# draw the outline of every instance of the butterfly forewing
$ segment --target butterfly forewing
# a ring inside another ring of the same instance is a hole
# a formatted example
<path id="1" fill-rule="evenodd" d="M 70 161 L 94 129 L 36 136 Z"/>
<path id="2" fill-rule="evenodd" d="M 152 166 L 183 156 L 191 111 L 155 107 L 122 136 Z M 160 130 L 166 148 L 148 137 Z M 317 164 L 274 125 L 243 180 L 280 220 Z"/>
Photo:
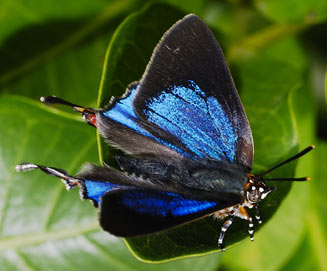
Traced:
<path id="1" fill-rule="evenodd" d="M 137 89 L 133 103 L 134 109 L 138 116 L 146 123 L 154 123 L 169 134 L 171 138 L 160 138 L 185 151 L 194 158 L 202 158 L 207 157 L 218 160 L 224 160 L 251 168 L 253 157 L 253 141 L 250 127 L 242 105 L 220 47 L 208 27 L 196 15 L 189 15 L 174 25 L 164 36 L 156 48 Z M 158 137 L 163 136 L 160 134 L 150 128 L 150 132 Z"/>

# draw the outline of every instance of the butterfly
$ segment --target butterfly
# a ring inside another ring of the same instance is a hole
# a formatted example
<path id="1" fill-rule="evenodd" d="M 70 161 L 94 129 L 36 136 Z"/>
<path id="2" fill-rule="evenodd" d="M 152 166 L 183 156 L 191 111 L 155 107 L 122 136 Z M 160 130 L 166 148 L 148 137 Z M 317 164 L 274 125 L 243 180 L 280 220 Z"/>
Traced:
<path id="1" fill-rule="evenodd" d="M 252 208 L 256 210 L 255 219 L 261 224 L 258 204 L 275 188 L 266 185 L 264 181 L 305 181 L 308 177 L 298 178 L 264 179 L 264 175 L 281 166 L 302 156 L 314 147 L 310 146 L 294 156 L 259 175 L 251 174 L 254 150 L 251 128 L 221 49 L 211 31 L 196 15 L 190 14 L 179 21 L 166 32 L 156 48 L 141 80 L 131 84 L 121 98 L 113 98 L 105 108 L 98 110 L 77 105 L 53 96 L 42 97 L 41 102 L 68 105 L 81 114 L 88 124 L 97 128 L 102 137 L 111 145 L 124 151 L 127 155 L 116 155 L 115 159 L 119 169 L 106 165 L 102 167 L 87 163 L 77 176 L 72 176 L 60 169 L 29 163 L 23 163 L 16 166 L 17 171 L 24 171 L 39 169 L 48 174 L 61 178 L 68 190 L 79 185 L 82 198 L 91 200 L 99 210 L 99 223 L 104 230 L 116 236 L 129 237 L 153 233 L 181 225 L 209 215 L 224 220 L 218 240 L 218 246 L 223 250 L 225 233 L 236 217 L 248 221 L 248 231 L 253 241 L 254 220 L 247 210 Z"/>

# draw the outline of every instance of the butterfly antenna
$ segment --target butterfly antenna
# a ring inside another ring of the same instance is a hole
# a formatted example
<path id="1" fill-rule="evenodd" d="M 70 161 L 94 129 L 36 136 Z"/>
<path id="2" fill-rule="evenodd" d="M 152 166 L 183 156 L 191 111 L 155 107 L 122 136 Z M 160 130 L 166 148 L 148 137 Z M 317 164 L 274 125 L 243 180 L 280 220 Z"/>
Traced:
<path id="1" fill-rule="evenodd" d="M 41 97 L 40 100 L 41 102 L 51 104 L 60 104 L 69 106 L 75 111 L 81 114 L 86 121 L 86 122 L 92 126 L 96 127 L 96 121 L 95 110 L 91 108 L 86 108 L 82 106 L 71 103 L 55 96 L 48 96 L 44 97 Z"/>
<path id="2" fill-rule="evenodd" d="M 17 165 L 16 165 L 15 169 L 19 172 L 35 170 L 35 169 L 39 169 L 43 171 L 45 173 L 59 178 L 63 181 L 65 185 L 67 190 L 71 190 L 71 189 L 79 184 L 80 180 L 72 176 L 68 175 L 66 171 L 57 168 L 44 166 L 30 163 L 22 163 Z"/>
<path id="3" fill-rule="evenodd" d="M 316 147 L 313 145 L 311 145 L 295 155 L 277 165 L 261 174 L 260 174 L 256 176 L 261 177 L 288 163 L 301 157 Z M 303 177 L 299 178 L 281 178 L 267 179 L 263 179 L 266 181 L 306 181 L 310 180 L 310 177 Z"/>

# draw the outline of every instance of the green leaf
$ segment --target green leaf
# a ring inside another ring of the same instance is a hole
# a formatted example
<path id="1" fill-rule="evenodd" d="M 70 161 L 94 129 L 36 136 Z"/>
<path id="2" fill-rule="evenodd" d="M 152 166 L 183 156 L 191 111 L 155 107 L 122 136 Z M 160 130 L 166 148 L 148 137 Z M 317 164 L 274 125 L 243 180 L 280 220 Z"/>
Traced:
<path id="1" fill-rule="evenodd" d="M 68 2 L 61 0 L 57 1 L 53 0 L 48 0 L 46 4 L 41 1 L 32 1 L 28 2 L 20 0 L 14 1 L 6 1 L 2 0 L 1 3 L 0 31 L 0 43 L 13 33 L 28 27 L 53 20 L 78 19 L 87 17 L 96 14 L 99 10 L 107 8 L 107 2 L 102 0 L 95 0 L 90 2 L 86 0 Z"/>
<path id="2" fill-rule="evenodd" d="M 254 167 L 254 172 L 260 172 L 281 161 L 297 151 L 297 141 L 292 109 L 290 103 L 290 96 L 292 92 L 299 88 L 301 79 L 299 71 L 293 62 L 288 63 L 274 57 L 274 49 L 266 51 L 266 55 L 262 60 L 262 54 L 249 62 L 240 65 L 241 77 L 235 81 L 241 81 L 241 90 L 243 101 L 251 123 L 255 141 L 256 155 Z M 172 19 L 173 12 L 163 5 L 153 5 L 142 11 L 131 16 L 119 27 L 112 40 L 108 50 L 100 92 L 99 101 L 100 106 L 107 104 L 110 96 L 121 96 L 128 84 L 141 78 L 152 51 L 161 36 L 182 14 L 177 13 L 177 18 Z M 176 228 L 143 237 L 127 238 L 127 244 L 137 256 L 148 261 L 159 261 L 193 255 L 198 255 L 218 251 L 217 242 L 222 222 L 208 218 Z M 290 189 L 290 183 L 275 184 L 278 188 L 278 192 L 272 193 L 261 205 L 262 217 L 266 223 L 277 209 L 279 205 Z M 225 243 L 229 246 L 249 237 L 247 231 L 248 224 L 244 221 L 237 221 L 228 232 Z M 270 176 L 293 176 L 295 164 L 291 164 L 280 169 Z M 103 160 L 110 163 L 112 151 L 102 144 L 100 150 Z M 296 49 L 293 54 L 301 54 Z M 256 226 L 257 231 L 261 226 Z"/>
<path id="3" fill-rule="evenodd" d="M 304 236 L 303 241 L 299 244 L 298 248 L 292 256 L 281 269 L 282 270 L 323 270 L 325 269 L 320 269 L 317 265 L 317 263 L 311 252 L 312 248 L 310 242 L 310 237 L 308 233 L 306 232 Z"/>
<path id="4" fill-rule="evenodd" d="M 162 2 L 172 5 L 170 6 L 174 6 L 188 13 L 194 13 L 200 16 L 203 12 L 206 6 L 206 0 L 178 0 L 180 1 L 172 0 L 160 0 L 156 2 Z"/>
<path id="5" fill-rule="evenodd" d="M 75 116 L 52 109 L 26 99 L 9 96 L 0 96 L 0 193 L 1 197 L 0 206 L 0 256 L 1 270 L 5 271 L 24 270 L 55 270 L 86 271 L 95 269 L 100 271 L 111 270 L 151 270 L 155 271 L 166 270 L 215 270 L 217 263 L 217 255 L 211 255 L 207 257 L 157 265 L 150 265 L 139 261 L 133 257 L 121 239 L 112 236 L 105 232 L 99 227 L 96 214 L 96 209 L 87 201 L 79 200 L 78 189 L 68 192 L 60 181 L 39 171 L 22 173 L 15 173 L 14 168 L 17 163 L 26 162 L 33 162 L 65 169 L 73 175 L 84 161 L 94 162 L 97 160 L 95 132 L 92 127 L 85 125 L 84 121 L 77 121 Z"/>
<path id="6" fill-rule="evenodd" d="M 205 21 L 225 35 L 224 38 L 225 39 L 233 41 L 239 40 L 253 32 L 255 32 L 261 29 L 266 27 L 270 22 L 264 17 L 258 11 L 247 5 L 243 5 L 238 2 L 232 1 L 218 1 L 210 3 L 210 7 L 206 9 L 206 13 L 204 16 Z M 225 43 L 227 41 L 222 41 Z"/>
<path id="7" fill-rule="evenodd" d="M 4 31 L 0 32 L 0 36 L 4 39 L 0 44 L 0 91 L 4 93 L 17 94 L 37 99 L 41 96 L 53 94 L 72 101 L 76 100 L 80 103 L 96 104 L 96 100 L 105 52 L 109 39 L 119 20 L 133 4 L 133 0 L 115 1 L 108 3 L 104 1 L 95 1 L 87 5 L 82 6 L 77 2 L 67 2 L 64 8 L 54 1 L 47 2 L 46 8 L 37 1 L 33 1 L 33 4 L 20 1 L 15 1 L 17 9 L 23 7 L 41 18 L 33 24 L 26 22 L 18 29 L 8 27 L 14 19 L 23 18 L 15 16 L 5 16 L 0 19 L 6 19 L 6 23 L 0 24 L 11 30 L 10 35 L 5 35 Z M 3 8 L 4 12 L 11 10 L 5 4 Z M 11 3 L 12 9 L 16 6 L 11 1 L 5 1 Z"/>
<path id="8" fill-rule="evenodd" d="M 311 161 L 312 177 L 311 187 L 310 192 L 311 197 L 310 198 L 311 207 L 308 213 L 307 221 L 308 223 L 308 234 L 310 237 L 311 253 L 311 257 L 316 263 L 319 267 L 319 270 L 327 270 L 327 263 L 325 255 L 327 254 L 327 237 L 327 219 L 326 192 L 326 184 L 327 168 L 321 165 L 326 162 L 327 152 L 327 141 L 319 140 L 316 144 L 315 156 L 314 157 L 315 159 Z"/>
<path id="9" fill-rule="evenodd" d="M 326 21 L 327 17 L 326 8 L 326 1 L 314 0 L 309 1 L 303 0 L 290 0 L 286 1 L 280 0 L 276 0 L 272 1 L 268 0 L 255 0 L 254 2 L 257 8 L 266 16 L 274 21 L 284 23 L 288 22 L 305 23 L 314 23 Z"/>

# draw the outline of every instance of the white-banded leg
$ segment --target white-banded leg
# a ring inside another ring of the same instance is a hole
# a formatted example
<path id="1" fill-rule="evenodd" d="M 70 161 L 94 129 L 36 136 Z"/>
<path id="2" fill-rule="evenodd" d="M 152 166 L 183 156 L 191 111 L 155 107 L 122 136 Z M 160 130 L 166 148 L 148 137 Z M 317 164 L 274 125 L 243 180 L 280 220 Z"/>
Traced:
<path id="1" fill-rule="evenodd" d="M 64 170 L 52 167 L 48 167 L 40 165 L 29 163 L 23 163 L 16 166 L 16 171 L 28 171 L 32 170 L 39 169 L 46 173 L 47 174 L 60 178 L 63 182 L 64 183 L 67 190 L 71 190 L 73 188 L 77 186 L 80 180 L 79 179 L 69 175 Z"/>
<path id="2" fill-rule="evenodd" d="M 218 241 L 218 245 L 222 251 L 225 251 L 225 246 L 224 248 L 223 241 L 224 237 L 227 230 L 231 225 L 233 221 L 234 216 L 232 216 L 228 218 L 224 223 L 221 229 L 220 234 Z"/>
<path id="3" fill-rule="evenodd" d="M 259 206 L 257 205 L 255 205 L 256 213 L 255 217 L 259 224 L 263 223 L 262 222 L 260 214 Z"/>
<path id="4" fill-rule="evenodd" d="M 249 226 L 248 231 L 250 236 L 250 240 L 253 241 L 254 239 L 253 235 L 254 233 L 254 226 L 252 217 L 249 217 Z"/>

